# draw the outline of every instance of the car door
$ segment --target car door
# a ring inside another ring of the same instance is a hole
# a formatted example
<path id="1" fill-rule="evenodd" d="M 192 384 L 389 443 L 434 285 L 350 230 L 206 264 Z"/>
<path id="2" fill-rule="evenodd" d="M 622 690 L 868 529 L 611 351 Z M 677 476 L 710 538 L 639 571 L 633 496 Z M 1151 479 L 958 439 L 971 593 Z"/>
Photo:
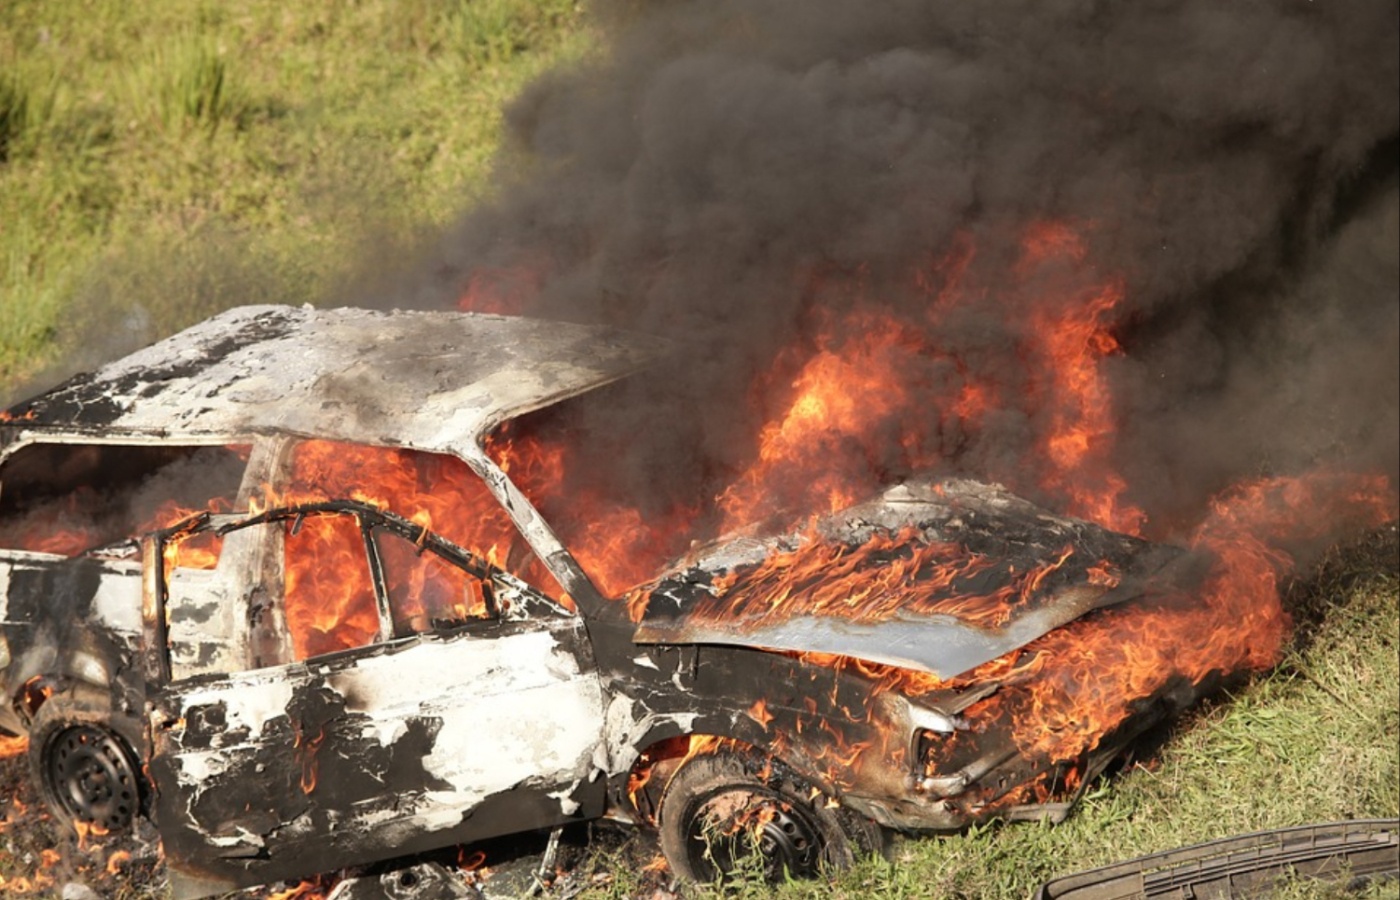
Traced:
<path id="1" fill-rule="evenodd" d="M 152 777 L 157 790 L 155 810 L 178 895 L 199 896 L 225 889 L 306 875 L 488 836 L 600 815 L 604 794 L 591 762 L 601 738 L 603 699 L 582 621 L 507 575 L 475 565 L 436 542 L 361 508 L 258 517 L 270 540 L 286 542 L 285 566 L 266 568 L 264 594 L 284 601 L 267 603 L 262 614 L 283 617 L 293 638 L 292 660 L 278 665 L 168 682 L 151 693 Z M 332 546 L 307 555 L 292 551 L 306 537 Z"/>

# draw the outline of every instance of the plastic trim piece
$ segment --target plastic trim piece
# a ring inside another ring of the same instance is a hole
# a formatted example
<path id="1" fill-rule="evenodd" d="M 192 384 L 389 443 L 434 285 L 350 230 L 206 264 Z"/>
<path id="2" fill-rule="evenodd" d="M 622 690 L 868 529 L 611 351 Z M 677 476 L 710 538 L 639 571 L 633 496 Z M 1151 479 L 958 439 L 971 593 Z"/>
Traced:
<path id="1" fill-rule="evenodd" d="M 1352 885 L 1400 877 L 1400 819 L 1380 819 L 1292 827 L 1208 842 L 1053 879 L 1040 886 L 1031 900 L 1126 900 L 1133 898 L 1241 898 L 1273 896 L 1280 878 L 1337 881 L 1345 879 Z"/>

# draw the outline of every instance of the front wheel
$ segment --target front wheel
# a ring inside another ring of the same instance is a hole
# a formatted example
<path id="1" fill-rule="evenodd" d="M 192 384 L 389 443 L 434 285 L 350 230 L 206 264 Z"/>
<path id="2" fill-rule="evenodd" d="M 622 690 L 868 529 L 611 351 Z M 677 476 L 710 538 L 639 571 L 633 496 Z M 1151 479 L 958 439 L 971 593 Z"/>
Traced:
<path id="1" fill-rule="evenodd" d="M 859 856 L 879 852 L 882 834 L 875 823 L 830 801 L 827 797 L 776 761 L 727 752 L 693 758 L 677 771 L 662 797 L 658 821 L 662 851 L 676 874 L 685 881 L 708 882 L 750 875 L 774 884 L 789 878 L 813 878 L 829 871 L 847 867 Z"/>
<path id="2" fill-rule="evenodd" d="M 107 716 L 55 700 L 45 704 L 36 717 L 30 737 L 30 762 L 31 774 L 43 800 L 61 827 L 94 829 L 100 832 L 120 832 L 129 829 L 142 807 L 142 785 L 139 764 L 128 742 Z"/>

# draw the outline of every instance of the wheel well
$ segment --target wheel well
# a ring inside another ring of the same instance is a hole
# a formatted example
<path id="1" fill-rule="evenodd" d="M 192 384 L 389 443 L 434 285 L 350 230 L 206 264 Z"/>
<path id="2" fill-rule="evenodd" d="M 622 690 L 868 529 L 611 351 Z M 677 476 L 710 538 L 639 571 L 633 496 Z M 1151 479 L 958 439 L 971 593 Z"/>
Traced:
<path id="1" fill-rule="evenodd" d="M 860 856 L 882 851 L 884 836 L 878 825 L 854 810 L 846 808 L 778 756 L 738 741 L 716 741 L 711 752 L 681 761 L 666 786 L 657 824 L 662 851 L 675 873 L 685 882 L 728 878 L 741 858 L 762 859 L 762 878 L 773 885 L 790 876 L 812 877 L 829 868 L 844 868 Z M 737 836 L 744 833 L 753 840 L 748 851 L 737 849 Z"/>
<path id="2" fill-rule="evenodd" d="M 41 674 L 30 678 L 22 684 L 13 699 L 13 709 L 26 725 L 31 725 L 40 708 L 53 696 L 67 689 L 67 679 Z"/>
<path id="3" fill-rule="evenodd" d="M 12 700 L 12 708 L 28 728 L 32 728 L 35 719 L 43 707 L 56 698 L 94 710 L 112 709 L 112 686 L 94 684 L 77 676 L 61 674 L 39 674 L 31 677 L 21 685 Z M 113 709 L 114 718 L 118 715 Z"/>
<path id="4" fill-rule="evenodd" d="M 626 793 L 632 809 L 644 824 L 655 825 L 662 795 L 671 779 L 682 764 L 695 757 L 727 750 L 747 754 L 771 756 L 769 752 L 737 738 L 714 734 L 692 733 L 675 735 L 654 741 L 643 750 L 634 764 L 627 778 Z"/>

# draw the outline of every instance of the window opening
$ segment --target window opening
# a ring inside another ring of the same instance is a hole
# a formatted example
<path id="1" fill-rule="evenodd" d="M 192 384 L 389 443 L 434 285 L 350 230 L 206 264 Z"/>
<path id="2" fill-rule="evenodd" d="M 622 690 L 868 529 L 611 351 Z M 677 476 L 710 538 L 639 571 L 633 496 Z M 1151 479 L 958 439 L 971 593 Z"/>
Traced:
<path id="1" fill-rule="evenodd" d="M 301 515 L 284 522 L 284 612 L 296 661 L 319 655 L 374 643 L 379 633 L 380 620 L 360 522 L 355 515 Z"/>
<path id="2" fill-rule="evenodd" d="M 435 552 L 388 531 L 376 530 L 375 535 L 392 613 L 395 637 L 458 626 L 473 620 L 490 618 L 492 606 L 488 601 L 491 586 Z"/>

